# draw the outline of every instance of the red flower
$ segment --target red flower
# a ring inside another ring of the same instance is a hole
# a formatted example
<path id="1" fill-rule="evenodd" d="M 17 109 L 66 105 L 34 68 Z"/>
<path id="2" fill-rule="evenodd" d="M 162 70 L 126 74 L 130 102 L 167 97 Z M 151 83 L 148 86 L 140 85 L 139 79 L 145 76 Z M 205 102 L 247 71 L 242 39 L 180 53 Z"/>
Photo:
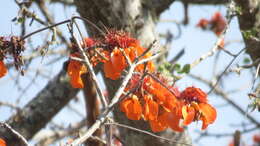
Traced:
<path id="1" fill-rule="evenodd" d="M 185 102 L 189 103 L 193 101 L 203 103 L 207 103 L 207 97 L 206 93 L 205 93 L 199 88 L 191 87 L 189 87 L 185 89 L 180 95 L 181 98 L 185 100 Z"/>
<path id="2" fill-rule="evenodd" d="M 225 28 L 227 24 L 226 20 L 225 19 L 221 14 L 220 12 L 216 12 L 212 17 L 210 21 L 211 27 L 212 30 L 214 31 L 216 35 L 220 35 Z"/>
<path id="3" fill-rule="evenodd" d="M 88 38 L 86 37 L 84 40 L 84 42 L 87 48 L 88 47 L 93 47 L 96 43 L 96 41 L 92 40 L 94 39 Z"/>
<path id="4" fill-rule="evenodd" d="M 197 27 L 199 27 L 205 30 L 205 29 L 209 29 L 211 30 L 218 36 L 223 32 L 227 24 L 226 20 L 225 19 L 221 14 L 220 12 L 218 12 L 214 13 L 214 14 L 210 20 L 209 20 L 202 18 L 197 25 Z"/>
<path id="5" fill-rule="evenodd" d="M 213 123 L 215 121 L 217 113 L 216 112 L 215 108 L 214 108 L 210 105 L 207 102 L 207 95 L 201 89 L 193 87 L 188 87 L 182 92 L 180 96 L 180 100 L 184 103 L 181 109 L 182 113 L 182 116 L 184 120 L 183 123 L 183 125 L 187 125 L 191 123 L 192 121 L 197 120 L 202 120 L 203 123 L 202 128 L 202 129 L 206 129 L 208 125 Z"/>
<path id="6" fill-rule="evenodd" d="M 108 48 L 114 49 L 115 47 L 122 48 L 126 48 L 130 47 L 131 44 L 138 44 L 139 46 L 139 41 L 129 36 L 129 34 L 123 31 L 113 31 L 113 30 L 109 32 L 105 37 L 104 44 L 106 44 L 110 47 Z"/>

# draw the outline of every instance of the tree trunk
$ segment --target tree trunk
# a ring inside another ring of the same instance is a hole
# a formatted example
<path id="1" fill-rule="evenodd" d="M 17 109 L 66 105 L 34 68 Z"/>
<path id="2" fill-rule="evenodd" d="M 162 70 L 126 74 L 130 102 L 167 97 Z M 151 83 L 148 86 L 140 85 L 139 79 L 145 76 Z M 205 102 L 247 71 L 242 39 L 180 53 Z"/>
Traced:
<path id="1" fill-rule="evenodd" d="M 167 0 L 163 1 L 155 0 L 152 7 L 152 1 L 132 0 L 124 0 L 120 1 L 114 0 L 78 0 L 74 2 L 76 3 L 77 9 L 81 16 L 89 20 L 99 27 L 105 31 L 104 26 L 110 29 L 124 30 L 125 31 L 130 32 L 131 35 L 141 41 L 142 45 L 146 47 L 152 43 L 157 37 L 155 31 L 156 20 L 157 20 L 160 13 L 164 10 L 169 7 L 173 0 Z M 124 145 L 135 146 L 145 146 L 172 145 L 176 146 L 182 144 L 170 144 L 168 143 L 147 135 L 126 129 L 120 128 L 120 137 L 124 144 Z M 116 121 L 125 124 L 141 129 L 150 131 L 149 125 L 145 122 L 141 121 L 132 121 L 126 118 L 124 114 L 118 109 L 120 108 L 115 108 L 114 115 Z M 169 130 L 165 132 L 160 133 L 162 136 L 179 141 L 177 142 L 192 143 L 186 133 L 176 133 Z M 120 81 L 113 81 L 109 79 L 106 79 L 105 82 L 111 97 L 112 97 L 115 92 L 118 88 L 120 84 Z M 88 24 L 86 24 L 86 28 L 91 36 L 96 36 L 101 33 L 95 28 Z"/>

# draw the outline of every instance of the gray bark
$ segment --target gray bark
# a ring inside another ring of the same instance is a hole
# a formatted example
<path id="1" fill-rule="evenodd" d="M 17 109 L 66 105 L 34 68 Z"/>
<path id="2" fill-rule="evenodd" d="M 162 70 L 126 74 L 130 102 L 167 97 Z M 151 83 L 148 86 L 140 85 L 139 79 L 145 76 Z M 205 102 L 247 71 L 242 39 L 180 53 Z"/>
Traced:
<path id="1" fill-rule="evenodd" d="M 78 90 L 71 87 L 68 81 L 69 81 L 67 76 L 65 70 L 62 70 L 57 76 L 46 85 L 42 91 L 37 94 L 35 98 L 34 98 L 20 111 L 11 117 L 7 122 L 10 126 L 22 135 L 27 139 L 30 139 L 53 118 L 71 99 L 76 96 Z M 20 139 L 6 130 L 8 129 L 0 128 L 0 137 L 4 137 L 4 138 L 10 146 L 14 145 L 17 146 L 21 146 L 19 143 Z"/>

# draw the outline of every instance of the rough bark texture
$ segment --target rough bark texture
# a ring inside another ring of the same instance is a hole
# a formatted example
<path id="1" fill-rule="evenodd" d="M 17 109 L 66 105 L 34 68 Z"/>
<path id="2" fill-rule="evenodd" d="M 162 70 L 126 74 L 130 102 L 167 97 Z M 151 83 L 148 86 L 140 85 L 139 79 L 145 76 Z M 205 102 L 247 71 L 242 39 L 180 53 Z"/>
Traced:
<path id="1" fill-rule="evenodd" d="M 240 29 L 241 31 L 245 42 L 246 48 L 247 53 L 249 54 L 253 61 L 254 61 L 259 58 L 260 58 L 260 0 L 235 0 L 236 3 L 238 8 L 240 8 L 241 11 L 239 11 L 240 15 L 238 15 Z"/>
<path id="2" fill-rule="evenodd" d="M 37 94 L 35 98 L 28 103 L 22 110 L 10 118 L 7 122 L 11 127 L 17 131 L 27 139 L 30 139 L 42 128 L 65 106 L 72 98 L 76 96 L 78 90 L 71 87 L 66 76 L 66 73 L 63 69 L 55 78 L 48 83 L 42 91 Z M 0 137 L 4 138 L 10 146 L 15 145 L 19 145 L 17 138 L 13 135 L 9 135 L 6 129 L 0 128 Z"/>
<path id="3" fill-rule="evenodd" d="M 173 1 L 174 0 L 170 0 L 162 1 L 155 6 L 151 7 L 152 1 L 132 0 L 114 1 L 116 0 L 77 0 L 75 2 L 78 11 L 82 17 L 86 18 L 91 21 L 99 27 L 104 28 L 101 24 L 105 25 L 107 28 L 122 29 L 131 33 L 133 37 L 138 38 L 144 46 L 148 46 L 152 41 L 156 39 L 155 29 L 156 21 L 159 15 L 159 13 L 168 8 Z M 147 145 L 151 146 L 166 145 L 179 145 L 177 144 L 171 144 L 167 143 L 146 135 L 126 129 L 120 128 L 121 137 L 125 145 L 132 146 L 143 146 Z M 124 114 L 118 110 L 120 108 L 115 108 L 115 117 L 118 122 L 126 124 L 140 129 L 149 130 L 149 126 L 147 122 L 137 121 L 132 121 L 126 118 Z M 189 137 L 184 133 L 176 133 L 169 131 L 167 132 L 160 133 L 160 135 L 176 140 L 180 142 L 190 143 Z M 109 91 L 113 95 L 120 84 L 120 81 L 113 81 L 106 79 L 105 81 Z M 89 34 L 96 35 L 100 33 L 96 29 L 92 27 L 88 24 L 86 24 Z"/>
<path id="4" fill-rule="evenodd" d="M 102 23 L 108 28 L 112 27 L 118 29 L 122 29 L 127 30 L 137 38 L 146 46 L 155 39 L 154 27 L 156 20 L 160 13 L 167 9 L 174 0 L 96 0 L 75 0 L 78 10 L 83 17 L 87 18 L 102 28 L 104 28 Z M 57 76 L 46 85 L 46 87 L 41 90 L 36 97 L 31 100 L 20 112 L 14 115 L 7 121 L 13 128 L 19 132 L 29 140 L 32 137 L 42 128 L 77 94 L 78 90 L 71 87 L 67 80 L 65 71 L 61 71 Z M 159 143 L 154 142 L 154 138 L 146 137 L 137 133 L 132 132 L 124 138 L 126 144 L 133 145 L 147 145 L 150 143 L 154 143 L 150 145 L 156 145 Z M 249 17 L 245 15 L 239 16 L 241 30 L 247 30 L 255 27 L 259 29 L 259 19 L 258 22 L 248 22 Z M 253 59 L 259 57 L 259 56 L 253 54 L 258 54 L 260 45 L 253 40 L 246 40 L 246 44 L 248 47 L 249 53 Z M 20 145 L 16 142 L 20 140 L 13 135 L 10 135 L 5 129 L 0 129 L 0 137 L 5 137 L 10 144 L 8 145 Z M 184 0 L 187 2 L 193 4 L 225 4 L 228 0 Z M 107 80 L 106 82 L 108 85 L 110 91 L 117 89 L 119 82 L 114 82 Z M 132 121 L 127 120 L 121 113 L 117 111 L 116 116 L 118 120 L 123 121 L 127 124 Z M 87 25 L 88 30 L 91 35 L 100 34 L 96 29 Z M 129 124 L 137 127 L 147 127 L 146 123 L 138 122 Z M 255 2 L 252 0 L 250 2 L 245 1 L 245 5 L 240 2 L 241 6 L 247 8 L 246 4 Z M 257 15 L 251 15 L 259 18 L 259 11 L 259 9 Z M 239 4 L 239 1 L 243 2 L 243 0 L 236 0 Z M 176 136 L 180 136 L 179 139 L 181 139 L 181 135 L 177 134 Z M 248 25 L 243 23 L 253 23 Z M 59 0 L 55 0 L 55 2 L 59 2 Z M 169 136 L 174 139 L 176 137 Z M 132 138 L 132 142 L 128 140 Z M 248 11 L 246 8 L 244 12 Z"/>

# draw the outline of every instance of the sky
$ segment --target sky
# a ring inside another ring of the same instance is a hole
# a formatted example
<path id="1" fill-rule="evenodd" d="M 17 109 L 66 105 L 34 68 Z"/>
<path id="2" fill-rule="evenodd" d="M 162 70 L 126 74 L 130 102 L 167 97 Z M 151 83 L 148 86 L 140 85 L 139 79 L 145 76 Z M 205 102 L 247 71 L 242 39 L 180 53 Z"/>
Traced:
<path id="1" fill-rule="evenodd" d="M 10 71 L 6 77 L 0 79 L 0 101 L 7 101 L 14 104 L 19 97 L 21 107 L 36 95 L 46 84 L 48 80 L 57 74 L 62 67 L 62 63 L 66 61 L 66 57 L 51 65 L 47 66 L 50 60 L 57 58 L 56 55 L 43 58 L 39 57 L 31 64 L 24 77 L 16 78 L 20 75 L 15 71 Z M 227 10 L 222 6 L 199 6 L 193 5 L 189 7 L 189 16 L 190 24 L 187 26 L 182 26 L 182 34 L 180 39 L 173 41 L 169 55 L 169 59 L 176 55 L 182 48 L 185 48 L 185 55 L 177 62 L 183 65 L 192 62 L 210 50 L 215 44 L 217 37 L 211 32 L 203 31 L 195 26 L 201 18 L 210 18 L 214 12 L 219 11 L 225 16 Z M 242 115 L 233 108 L 229 106 L 222 106 L 227 103 L 214 94 L 209 94 L 209 102 L 217 108 L 218 115 L 216 122 L 208 127 L 208 132 L 213 133 L 229 133 L 242 128 L 235 126 L 243 123 L 249 123 L 246 119 L 246 115 Z M 251 85 L 251 76 L 249 70 L 244 70 L 240 75 L 233 73 L 225 78 L 223 86 L 225 90 L 242 89 L 240 93 L 232 93 L 230 97 L 240 106 L 246 109 L 249 102 L 247 95 L 250 91 Z M 20 27 L 15 23 L 10 21 L 18 14 L 18 8 L 12 0 L 10 1 L 0 1 L 0 15 L 1 21 L 0 26 L 0 36 L 20 35 Z M 207 59 L 191 70 L 191 74 L 199 75 L 209 80 L 212 80 L 214 56 Z M 53 12 L 56 23 L 66 19 L 74 15 L 79 15 L 74 7 L 66 7 L 55 5 L 50 5 L 50 8 Z M 183 18 L 183 7 L 181 3 L 176 2 L 160 16 L 161 20 L 173 20 L 181 22 Z M 67 126 L 75 121 L 79 121 L 82 117 L 65 108 L 52 121 Z M 200 140 L 197 146 L 213 146 L 228 145 L 231 137 L 216 138 L 214 137 L 207 137 Z M 225 37 L 225 41 L 236 41 L 242 39 L 238 27 L 237 19 L 235 17 L 231 22 L 230 27 Z M 181 90 L 189 86 L 194 86 L 199 87 L 205 91 L 209 91 L 209 88 L 202 83 L 189 77 L 185 77 L 176 84 Z M 156 29 L 158 33 L 166 33 L 168 30 L 176 34 L 177 30 L 175 25 L 172 23 L 158 22 Z M 223 71 L 232 58 L 221 51 L 219 62 L 216 68 L 217 73 Z M 201 122 L 191 124 L 188 130 L 193 140 L 197 139 L 201 126 Z M 84 100 L 80 98 L 79 102 L 71 101 L 70 104 L 84 116 Z M 0 121 L 6 120 L 10 114 L 15 113 L 8 108 L 4 107 L 0 107 Z M 225 48 L 234 53 L 238 52 L 245 46 L 241 43 L 233 43 Z M 32 44 L 37 49 L 41 44 L 43 39 L 42 34 L 32 37 Z M 43 27 L 35 22 L 27 31 L 27 33 Z M 243 141 L 251 141 L 252 134 L 257 132 L 256 131 L 243 135 Z M 243 54 L 237 58 L 234 64 L 242 63 L 244 58 L 249 57 Z M 51 46 L 49 49 L 58 50 L 65 46 L 58 43 Z M 34 71 L 40 71 L 43 76 L 36 79 L 34 83 L 29 86 L 31 80 L 38 76 Z M 255 112 L 248 112 L 260 122 L 259 113 Z M 68 38 L 68 32 L 65 25 L 60 27 Z M 31 10 L 38 14 L 39 10 L 34 5 Z M 22 95 L 17 91 L 27 89 Z M 27 56 L 31 52 L 25 52 Z M 82 23 L 81 25 L 82 30 L 84 30 Z M 162 45 L 165 42 L 161 40 Z M 85 31 L 82 32 L 87 35 Z M 78 96 L 81 97 L 81 93 Z M 43 18 L 41 15 L 38 16 Z M 235 67 L 234 65 L 230 68 Z"/>

